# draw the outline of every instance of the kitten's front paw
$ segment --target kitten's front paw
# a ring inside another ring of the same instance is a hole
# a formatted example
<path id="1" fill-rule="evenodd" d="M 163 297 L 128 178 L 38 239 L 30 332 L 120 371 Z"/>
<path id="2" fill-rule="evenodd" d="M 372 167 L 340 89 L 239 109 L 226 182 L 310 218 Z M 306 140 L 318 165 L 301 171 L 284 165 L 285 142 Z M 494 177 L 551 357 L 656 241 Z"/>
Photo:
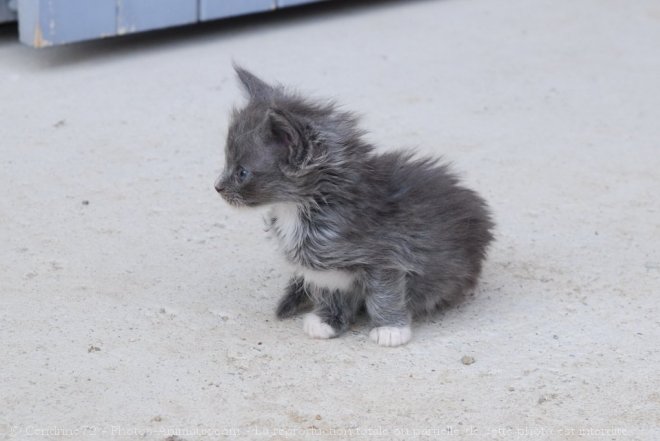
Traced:
<path id="1" fill-rule="evenodd" d="M 371 329 L 369 336 L 371 340 L 382 346 L 393 347 L 402 345 L 406 343 L 411 339 L 412 335 L 410 326 L 398 327 L 390 327 L 384 326 Z"/>
<path id="2" fill-rule="evenodd" d="M 327 339 L 336 336 L 335 330 L 329 325 L 323 322 L 317 314 L 313 313 L 308 313 L 304 316 L 303 323 L 303 329 L 310 337 L 320 339 Z"/>

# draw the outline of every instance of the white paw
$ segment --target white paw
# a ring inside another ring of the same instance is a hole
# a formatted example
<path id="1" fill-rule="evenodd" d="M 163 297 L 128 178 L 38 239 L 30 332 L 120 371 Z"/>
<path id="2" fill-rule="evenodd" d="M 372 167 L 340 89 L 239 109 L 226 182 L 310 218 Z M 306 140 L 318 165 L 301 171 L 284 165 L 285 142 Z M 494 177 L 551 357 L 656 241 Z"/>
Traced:
<path id="1" fill-rule="evenodd" d="M 412 336 L 411 329 L 409 326 L 401 327 L 389 327 L 386 326 L 382 327 L 376 327 L 371 330 L 369 336 L 371 340 L 382 346 L 394 347 L 402 345 L 408 342 Z"/>
<path id="2" fill-rule="evenodd" d="M 310 337 L 315 338 L 322 339 L 326 339 L 334 337 L 336 333 L 333 328 L 329 325 L 322 322 L 320 317 L 314 313 L 308 313 L 304 315 L 303 324 L 303 329 Z"/>

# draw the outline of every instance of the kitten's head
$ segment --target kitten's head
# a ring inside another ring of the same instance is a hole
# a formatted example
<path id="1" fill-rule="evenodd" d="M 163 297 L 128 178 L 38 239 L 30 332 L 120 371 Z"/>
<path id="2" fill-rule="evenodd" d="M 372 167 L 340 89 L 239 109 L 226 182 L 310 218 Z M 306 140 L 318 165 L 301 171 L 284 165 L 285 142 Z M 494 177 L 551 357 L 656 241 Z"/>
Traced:
<path id="1" fill-rule="evenodd" d="M 344 168 L 350 157 L 368 151 L 370 147 L 363 147 L 359 140 L 360 132 L 355 129 L 355 118 L 349 113 L 336 111 L 332 103 L 313 103 L 285 90 L 280 86 L 271 86 L 243 68 L 235 66 L 236 73 L 249 98 L 248 102 L 242 109 L 235 109 L 231 117 L 225 148 L 225 166 L 215 185 L 216 190 L 233 206 L 256 206 L 279 202 L 301 202 L 315 197 L 320 183 L 328 182 L 340 175 L 339 168 Z"/>
<path id="2" fill-rule="evenodd" d="M 294 125 L 293 117 L 284 110 L 277 107 L 276 101 L 282 94 L 280 88 L 270 86 L 246 70 L 239 67 L 235 67 L 239 79 L 249 98 L 249 102 L 243 108 L 234 110 L 231 118 L 225 146 L 225 165 L 223 173 L 217 179 L 215 187 L 227 202 L 235 206 L 256 206 L 274 202 L 290 201 L 296 194 L 296 187 L 288 175 L 287 170 L 290 149 L 300 143 L 300 132 Z"/>

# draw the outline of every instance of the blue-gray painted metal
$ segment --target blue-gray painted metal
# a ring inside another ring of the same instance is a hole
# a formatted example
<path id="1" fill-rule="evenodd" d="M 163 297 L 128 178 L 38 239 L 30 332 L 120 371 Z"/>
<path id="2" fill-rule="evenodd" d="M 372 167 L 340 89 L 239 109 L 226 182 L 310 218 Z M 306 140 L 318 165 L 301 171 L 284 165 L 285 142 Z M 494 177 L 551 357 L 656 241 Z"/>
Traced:
<path id="1" fill-rule="evenodd" d="M 238 1 L 224 0 L 200 0 L 200 11 L 199 18 L 203 21 L 258 12 L 275 9 L 277 5 L 275 0 L 242 0 Z"/>
<path id="2" fill-rule="evenodd" d="M 0 0 L 0 23 L 16 21 L 17 17 L 15 10 L 15 4 L 13 0 Z"/>
<path id="3" fill-rule="evenodd" d="M 154 29 L 180 25 L 193 23 L 197 21 L 198 17 L 198 0 L 177 0 L 167 2 L 163 0 L 117 0 L 118 4 L 117 15 L 117 34 L 120 35 Z"/>
<path id="4" fill-rule="evenodd" d="M 271 10 L 281 7 L 293 6 L 322 0 L 18 0 L 19 35 L 22 42 L 34 47 L 43 47 L 154 29 Z M 7 0 L 0 0 L 0 22 L 2 17 L 3 6 L 7 11 Z"/>
<path id="5" fill-rule="evenodd" d="M 35 47 L 45 47 L 53 45 L 116 35 L 116 17 L 117 7 L 116 0 L 19 0 L 18 6 L 19 20 L 19 33 L 21 41 Z"/>

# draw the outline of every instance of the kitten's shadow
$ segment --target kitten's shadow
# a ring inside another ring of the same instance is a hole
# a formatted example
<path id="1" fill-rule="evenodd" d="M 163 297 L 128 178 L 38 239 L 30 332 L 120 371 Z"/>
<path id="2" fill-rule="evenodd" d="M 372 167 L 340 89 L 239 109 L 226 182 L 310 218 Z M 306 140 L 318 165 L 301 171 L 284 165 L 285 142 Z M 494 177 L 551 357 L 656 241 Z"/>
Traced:
<path id="1" fill-rule="evenodd" d="M 459 315 L 464 314 L 469 309 L 470 305 L 474 304 L 476 300 L 478 287 L 450 301 L 446 301 L 435 311 L 425 317 L 419 318 L 416 322 L 417 327 L 429 325 L 436 325 L 444 321 L 450 316 Z"/>
<path id="2" fill-rule="evenodd" d="M 435 329 L 440 326 L 446 327 L 449 332 L 458 330 L 468 323 L 473 323 L 473 319 L 484 314 L 493 305 L 488 305 L 499 296 L 493 295 L 502 291 L 503 285 L 498 281 L 498 277 L 496 273 L 493 269 L 494 262 L 485 261 L 484 270 L 480 276 L 476 286 L 468 291 L 464 294 L 446 303 L 433 313 L 426 317 L 422 317 L 413 322 L 413 327 L 422 330 L 430 330 Z"/>

